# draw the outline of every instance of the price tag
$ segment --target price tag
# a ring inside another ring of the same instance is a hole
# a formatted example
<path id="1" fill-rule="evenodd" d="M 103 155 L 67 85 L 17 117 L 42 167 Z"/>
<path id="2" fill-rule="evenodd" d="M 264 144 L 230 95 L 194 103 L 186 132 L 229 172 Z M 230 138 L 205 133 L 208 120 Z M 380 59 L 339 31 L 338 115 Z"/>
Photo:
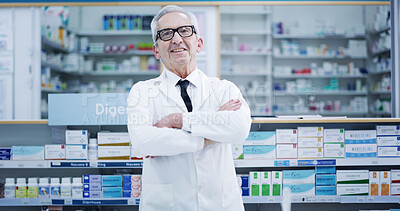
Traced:
<path id="1" fill-rule="evenodd" d="M 0 163 L 0 167 L 4 167 L 4 163 Z"/>
<path id="2" fill-rule="evenodd" d="M 328 202 L 334 202 L 336 200 L 332 197 L 328 198 L 325 200 Z"/>
<path id="3" fill-rule="evenodd" d="M 293 197 L 291 199 L 292 202 L 301 202 L 305 200 L 302 200 L 302 198 L 301 197 Z M 283 198 L 282 200 L 284 200 Z M 303 199 L 305 199 L 303 198 Z"/>
<path id="4" fill-rule="evenodd" d="M 38 163 L 37 166 L 39 168 L 44 168 L 44 167 L 43 163 Z"/>
<path id="5" fill-rule="evenodd" d="M 297 160 L 290 160 L 290 166 L 298 166 L 298 164 Z"/>
<path id="6" fill-rule="evenodd" d="M 307 197 L 306 199 L 305 197 L 305 202 L 317 202 L 317 198 L 315 197 Z"/>
<path id="7" fill-rule="evenodd" d="M 22 205 L 29 205 L 29 199 L 27 198 L 22 198 Z"/>
<path id="8" fill-rule="evenodd" d="M 53 160 L 52 165 L 56 166 L 60 166 L 61 164 L 61 162 L 59 161 L 54 161 Z"/>
<path id="9" fill-rule="evenodd" d="M 377 160 L 373 160 L 372 163 L 372 164 L 376 164 L 374 165 L 378 164 L 378 161 Z"/>
<path id="10" fill-rule="evenodd" d="M 97 162 L 95 161 L 90 161 L 90 167 L 97 167 Z"/>
<path id="11" fill-rule="evenodd" d="M 267 202 L 271 202 L 272 203 L 276 201 L 275 198 L 276 197 L 268 197 L 267 200 Z"/>
<path id="12" fill-rule="evenodd" d="M 328 199 L 326 198 L 319 198 L 319 202 L 328 202 Z"/>
<path id="13" fill-rule="evenodd" d="M 17 165 L 17 167 L 22 168 L 24 168 L 26 166 L 22 163 L 21 163 Z"/>
<path id="14" fill-rule="evenodd" d="M 52 203 L 50 198 L 41 198 L 40 200 L 40 204 L 43 205 L 51 205 Z"/>
<path id="15" fill-rule="evenodd" d="M 131 198 L 127 200 L 128 205 L 136 205 L 135 199 L 133 198 Z"/>
<path id="16" fill-rule="evenodd" d="M 367 202 L 373 202 L 371 203 L 375 202 L 375 198 L 373 197 L 367 197 Z"/>
<path id="17" fill-rule="evenodd" d="M 356 201 L 359 203 L 364 203 L 365 202 L 365 198 L 363 197 L 358 197 Z"/>
<path id="18" fill-rule="evenodd" d="M 67 205 L 72 205 L 72 199 L 64 199 L 64 204 Z"/>

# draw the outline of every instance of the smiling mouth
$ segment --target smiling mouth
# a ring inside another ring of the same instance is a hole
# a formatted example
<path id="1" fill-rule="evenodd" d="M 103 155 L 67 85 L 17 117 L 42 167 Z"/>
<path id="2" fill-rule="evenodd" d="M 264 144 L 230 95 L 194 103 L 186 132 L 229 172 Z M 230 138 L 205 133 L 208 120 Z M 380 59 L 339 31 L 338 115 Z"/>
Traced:
<path id="1" fill-rule="evenodd" d="M 179 49 L 174 49 L 170 51 L 172 52 L 181 52 L 187 50 L 183 48 L 177 48 Z"/>

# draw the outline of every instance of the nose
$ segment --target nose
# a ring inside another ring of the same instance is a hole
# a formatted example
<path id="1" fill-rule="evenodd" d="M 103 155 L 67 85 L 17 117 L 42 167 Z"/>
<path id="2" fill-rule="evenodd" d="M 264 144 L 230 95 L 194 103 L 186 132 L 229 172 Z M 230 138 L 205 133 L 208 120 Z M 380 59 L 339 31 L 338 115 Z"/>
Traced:
<path id="1" fill-rule="evenodd" d="M 183 41 L 182 38 L 178 33 L 179 32 L 174 32 L 174 35 L 172 39 L 172 43 L 177 44 L 181 43 Z"/>

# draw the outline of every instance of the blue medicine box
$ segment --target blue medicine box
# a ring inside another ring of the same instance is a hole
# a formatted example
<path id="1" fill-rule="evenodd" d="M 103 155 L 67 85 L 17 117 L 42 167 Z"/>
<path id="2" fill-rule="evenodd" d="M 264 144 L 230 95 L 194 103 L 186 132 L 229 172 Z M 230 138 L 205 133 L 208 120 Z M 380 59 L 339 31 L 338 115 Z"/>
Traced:
<path id="1" fill-rule="evenodd" d="M 126 198 L 131 198 L 131 190 L 123 190 L 123 197 Z"/>
<path id="2" fill-rule="evenodd" d="M 83 186 L 83 191 L 101 191 L 101 187 L 102 189 L 101 183 L 84 183 Z"/>
<path id="3" fill-rule="evenodd" d="M 121 198 L 123 196 L 122 192 L 122 187 L 104 187 L 102 192 L 103 198 Z"/>
<path id="4" fill-rule="evenodd" d="M 123 178 L 123 184 L 127 183 L 131 183 L 132 182 L 131 179 L 132 176 L 130 175 L 124 175 L 122 176 Z"/>
<path id="5" fill-rule="evenodd" d="M 317 192 L 314 194 L 319 195 L 336 195 L 336 186 L 316 186 L 315 192 Z"/>
<path id="6" fill-rule="evenodd" d="M 8 148 L 0 148 L 0 156 L 9 155 L 11 155 L 11 147 L 6 147 Z"/>
<path id="7" fill-rule="evenodd" d="M 249 196 L 249 187 L 241 187 L 242 192 L 242 196 Z"/>
<path id="8" fill-rule="evenodd" d="M 316 177 L 316 185 L 319 186 L 325 186 L 336 185 L 336 175 L 334 174 L 317 174 Z"/>
<path id="9" fill-rule="evenodd" d="M 102 187 L 122 187 L 122 176 L 120 175 L 102 175 Z M 122 197 L 122 194 L 121 195 Z"/>
<path id="10" fill-rule="evenodd" d="M 336 172 L 336 167 L 334 166 L 316 166 L 316 174 L 335 174 Z"/>
<path id="11" fill-rule="evenodd" d="M 241 182 L 241 187 L 249 187 L 249 176 L 245 175 L 247 176 L 240 176 Z"/>
<path id="12" fill-rule="evenodd" d="M 101 177 L 101 175 L 83 175 L 83 183 L 100 183 L 102 182 Z"/>
<path id="13" fill-rule="evenodd" d="M 123 183 L 123 188 L 124 192 L 125 190 L 129 191 L 127 190 L 132 190 L 132 183 Z"/>
<path id="14" fill-rule="evenodd" d="M 0 160 L 11 160 L 11 155 L 0 155 Z"/>
<path id="15" fill-rule="evenodd" d="M 83 198 L 102 198 L 101 195 L 102 197 L 102 192 L 100 191 L 84 191 L 83 194 Z"/>

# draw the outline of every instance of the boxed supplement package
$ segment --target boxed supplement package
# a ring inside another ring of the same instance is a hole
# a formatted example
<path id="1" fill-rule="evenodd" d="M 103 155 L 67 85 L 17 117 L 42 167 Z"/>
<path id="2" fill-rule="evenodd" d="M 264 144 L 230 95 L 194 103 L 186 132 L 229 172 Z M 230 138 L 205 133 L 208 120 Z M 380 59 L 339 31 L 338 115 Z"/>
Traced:
<path id="1" fill-rule="evenodd" d="M 98 146 L 98 160 L 129 160 L 131 151 L 130 146 Z"/>
<path id="2" fill-rule="evenodd" d="M 299 137 L 298 140 L 298 147 L 301 148 L 308 148 L 313 147 L 311 148 L 319 147 L 323 147 L 323 138 L 321 137 L 309 137 L 305 138 L 303 137 Z"/>
<path id="3" fill-rule="evenodd" d="M 12 146 L 12 160 L 44 160 L 44 146 Z"/>
<path id="4" fill-rule="evenodd" d="M 244 158 L 243 151 L 243 145 L 237 144 L 232 144 L 232 153 L 233 159 L 242 159 Z"/>
<path id="5" fill-rule="evenodd" d="M 297 145 L 295 144 L 277 144 L 276 147 L 276 158 L 279 159 L 295 159 L 298 157 L 297 154 Z"/>
<path id="6" fill-rule="evenodd" d="M 244 159 L 274 159 L 275 157 L 275 146 L 273 145 L 244 145 L 243 148 Z"/>
<path id="7" fill-rule="evenodd" d="M 345 138 L 345 130 L 343 129 L 324 129 L 324 142 L 344 142 Z"/>
<path id="8" fill-rule="evenodd" d="M 250 187 L 249 185 L 250 191 L 250 196 L 260 196 L 261 188 L 261 176 L 260 172 L 249 172 L 249 181 Z"/>
<path id="9" fill-rule="evenodd" d="M 389 125 L 387 126 L 376 126 L 377 135 L 379 136 L 384 135 L 400 135 L 400 125 L 395 126 L 391 125 L 389 127 Z"/>
<path id="10" fill-rule="evenodd" d="M 276 129 L 276 143 L 279 144 L 296 144 L 297 142 L 297 130 L 295 129 Z"/>
<path id="11" fill-rule="evenodd" d="M 247 138 L 243 143 L 243 145 L 275 145 L 275 131 L 251 131 L 249 134 L 249 136 Z"/>
<path id="12" fill-rule="evenodd" d="M 88 144 L 88 131 L 86 130 L 67 130 L 65 131 L 66 139 L 66 144 Z"/>
<path id="13" fill-rule="evenodd" d="M 282 174 L 283 176 L 283 183 L 284 185 L 295 184 L 306 184 L 315 183 L 315 171 L 313 170 L 283 170 Z"/>
<path id="14" fill-rule="evenodd" d="M 282 172 L 280 171 L 272 171 L 271 175 L 272 189 L 272 196 L 281 196 L 282 194 Z"/>
<path id="15" fill-rule="evenodd" d="M 324 156 L 323 151 L 324 151 L 322 147 L 318 147 L 320 148 L 298 148 L 298 157 L 299 159 L 310 158 L 323 158 Z"/>
<path id="16" fill-rule="evenodd" d="M 330 143 L 325 143 L 324 146 L 324 157 L 327 158 L 344 158 L 345 154 L 345 150 L 344 143 L 342 142 L 334 142 Z"/>
<path id="17" fill-rule="evenodd" d="M 69 160 L 87 160 L 88 158 L 88 152 L 87 145 L 66 145 L 66 159 Z"/>
<path id="18" fill-rule="evenodd" d="M 97 135 L 98 141 L 98 145 L 101 146 L 130 146 L 130 140 L 129 133 L 119 132 L 98 132 Z"/>
<path id="19" fill-rule="evenodd" d="M 45 159 L 48 160 L 65 160 L 66 158 L 66 152 L 65 145 L 57 144 L 53 144 L 51 145 L 45 145 Z"/>
<path id="20" fill-rule="evenodd" d="M 298 137 L 323 137 L 323 127 L 298 127 Z"/>
<path id="21" fill-rule="evenodd" d="M 337 184 L 351 184 L 349 185 L 356 184 L 367 184 L 368 187 L 369 181 L 369 170 L 337 170 Z"/>

